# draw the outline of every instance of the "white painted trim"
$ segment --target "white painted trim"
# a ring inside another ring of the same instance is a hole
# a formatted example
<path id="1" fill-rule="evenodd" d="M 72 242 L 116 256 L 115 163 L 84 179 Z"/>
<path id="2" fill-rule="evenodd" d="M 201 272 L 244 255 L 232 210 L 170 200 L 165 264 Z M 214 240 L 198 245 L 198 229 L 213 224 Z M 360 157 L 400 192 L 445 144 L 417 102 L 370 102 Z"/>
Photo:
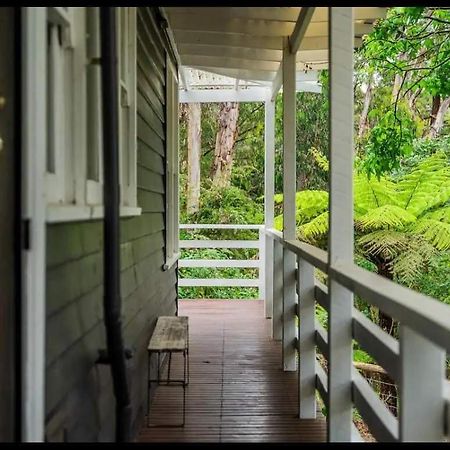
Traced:
<path id="1" fill-rule="evenodd" d="M 180 248 L 259 248 L 259 240 L 180 240 L 179 242 Z"/>
<path id="2" fill-rule="evenodd" d="M 254 224 L 255 225 L 249 224 L 180 224 L 179 227 L 181 229 L 231 229 L 235 230 L 250 229 L 259 229 L 265 226 L 264 225 Z"/>
<path id="3" fill-rule="evenodd" d="M 179 94 L 179 103 L 226 102 L 253 102 L 251 101 L 260 102 L 265 101 L 270 93 L 268 89 L 261 87 L 255 87 L 253 88 L 236 90 L 234 89 L 222 89 L 218 90 L 214 89 L 194 90 L 185 91 L 181 90 Z"/>
<path id="4" fill-rule="evenodd" d="M 87 205 L 53 205 L 51 204 L 46 206 L 46 223 L 59 223 L 83 221 L 101 219 L 104 217 L 104 205 L 98 205 L 91 206 Z M 139 207 L 134 207 L 120 206 L 120 218 L 129 217 L 140 216 L 143 210 Z"/>
<path id="5" fill-rule="evenodd" d="M 30 240 L 31 248 L 22 252 L 23 258 L 22 337 L 22 418 L 21 440 L 27 442 L 44 442 L 45 406 L 45 335 L 46 313 L 45 293 L 46 267 L 45 198 L 45 168 L 47 143 L 46 137 L 46 67 L 47 25 L 46 8 L 27 7 L 22 9 L 22 43 L 23 57 L 22 64 L 23 118 L 22 122 L 23 144 L 23 219 L 30 219 Z"/>
<path id="6" fill-rule="evenodd" d="M 229 279 L 225 278 L 211 279 L 195 279 L 191 278 L 187 279 L 181 278 L 178 281 L 178 286 L 181 287 L 245 287 L 259 287 L 259 279 Z"/>
<path id="7" fill-rule="evenodd" d="M 163 266 L 163 270 L 166 270 L 164 271 L 171 269 L 172 266 L 178 261 L 179 261 L 180 256 L 180 252 L 176 252 L 178 253 L 174 253 L 170 258 L 168 258 Z"/>
<path id="8" fill-rule="evenodd" d="M 213 267 L 218 268 L 260 268 L 260 260 L 235 260 L 225 259 L 221 260 L 199 259 L 183 259 L 179 261 L 179 267 L 205 267 L 209 268 Z"/>
<path id="9" fill-rule="evenodd" d="M 309 25 L 316 8 L 314 7 L 302 7 L 299 14 L 295 27 L 289 39 L 289 44 L 290 52 L 295 54 L 299 49 L 304 36 Z"/>

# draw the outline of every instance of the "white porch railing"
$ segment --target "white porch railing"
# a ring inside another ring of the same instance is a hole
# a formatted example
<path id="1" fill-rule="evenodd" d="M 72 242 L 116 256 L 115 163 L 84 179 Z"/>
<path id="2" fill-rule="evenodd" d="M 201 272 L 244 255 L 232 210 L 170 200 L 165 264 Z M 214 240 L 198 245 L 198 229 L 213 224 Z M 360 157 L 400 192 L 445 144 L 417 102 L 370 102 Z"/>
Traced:
<path id="1" fill-rule="evenodd" d="M 207 239 L 180 240 L 179 244 L 180 249 L 211 248 L 258 249 L 258 259 L 249 259 L 245 260 L 235 259 L 194 259 L 180 258 L 178 264 L 179 269 L 187 267 L 192 268 L 249 268 L 258 270 L 258 278 L 196 278 L 180 277 L 178 283 L 178 287 L 257 287 L 259 291 L 259 299 L 265 299 L 265 262 L 264 258 L 265 242 L 264 225 L 258 225 L 213 224 L 180 224 L 178 228 L 183 229 L 197 230 L 201 229 L 214 230 L 257 230 L 259 233 L 257 239 L 251 240 L 229 240 Z"/>
<path id="2" fill-rule="evenodd" d="M 327 253 L 315 247 L 296 240 L 284 241 L 281 233 L 270 228 L 265 232 L 273 244 L 273 266 L 267 269 L 273 276 L 273 337 L 279 340 L 293 332 L 285 328 L 292 323 L 292 316 L 297 314 L 299 318 L 298 337 L 287 343 L 299 352 L 299 415 L 303 418 L 316 418 L 316 389 L 329 410 L 330 378 L 337 374 L 327 372 L 316 359 L 316 349 L 320 352 L 329 364 L 330 358 L 338 357 L 337 353 L 333 355 L 333 349 L 339 348 L 339 343 L 332 343 L 330 352 L 329 334 L 315 318 L 316 301 L 328 312 L 330 308 L 327 287 L 314 278 L 315 267 L 327 274 L 329 278 L 400 322 L 400 341 L 396 340 L 354 308 L 352 316 L 352 338 L 386 370 L 399 387 L 399 414 L 397 419 L 380 399 L 362 375 L 353 367 L 349 388 L 348 400 L 356 407 L 376 439 L 380 441 L 449 441 L 450 429 L 450 384 L 446 377 L 445 358 L 450 349 L 450 307 L 436 300 L 406 288 L 352 264 L 338 262 L 330 266 Z M 294 312 L 283 307 L 283 275 L 285 280 L 295 276 L 298 303 Z M 291 274 L 283 274 L 283 251 L 291 252 L 297 259 L 297 269 Z M 357 430 L 353 427 L 353 438 L 358 439 Z"/>

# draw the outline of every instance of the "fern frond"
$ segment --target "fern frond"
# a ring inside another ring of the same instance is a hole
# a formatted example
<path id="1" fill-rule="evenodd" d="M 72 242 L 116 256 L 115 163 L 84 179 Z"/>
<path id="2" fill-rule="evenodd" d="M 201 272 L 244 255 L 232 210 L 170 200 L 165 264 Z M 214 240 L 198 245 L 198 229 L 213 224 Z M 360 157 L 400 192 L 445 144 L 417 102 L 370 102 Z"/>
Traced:
<path id="1" fill-rule="evenodd" d="M 437 253 L 435 247 L 420 236 L 409 236 L 409 242 L 408 249 L 400 254 L 389 263 L 392 269 L 395 278 L 397 278 L 401 283 L 411 287 L 414 283 L 423 273 L 431 258 Z"/>
<path id="2" fill-rule="evenodd" d="M 426 219 L 430 219 L 440 221 L 446 223 L 450 223 L 450 206 L 446 206 L 430 212 L 424 214 L 421 218 Z"/>
<path id="3" fill-rule="evenodd" d="M 274 221 L 274 228 L 279 231 L 282 231 L 283 229 L 283 214 L 279 214 L 281 215 L 275 216 Z"/>
<path id="4" fill-rule="evenodd" d="M 436 206 L 444 204 L 450 199 L 450 168 L 447 157 L 443 152 L 438 152 L 423 161 L 414 168 L 410 173 L 406 175 L 398 182 L 397 189 L 398 196 L 401 206 L 418 217 L 428 210 Z"/>
<path id="5" fill-rule="evenodd" d="M 328 226 L 329 214 L 327 210 L 309 222 L 302 225 L 298 228 L 301 237 L 302 237 L 309 241 L 316 239 L 324 235 L 328 232 Z"/>
<path id="6" fill-rule="evenodd" d="M 354 205 L 355 215 L 362 215 L 373 209 L 375 209 L 388 204 L 394 205 L 398 204 L 395 200 L 395 184 L 386 178 L 381 177 L 379 181 L 376 177 L 367 178 L 369 177 L 364 173 L 357 173 L 354 177 Z"/>
<path id="7" fill-rule="evenodd" d="M 412 232 L 420 234 L 433 245 L 433 246 L 439 250 L 446 250 L 450 249 L 450 223 L 440 222 L 442 221 L 431 219 L 425 219 L 425 218 L 417 221 L 410 229 Z"/>
<path id="8" fill-rule="evenodd" d="M 369 211 L 355 221 L 357 228 L 363 231 L 368 231 L 372 230 L 389 228 L 400 229 L 404 228 L 407 225 L 416 221 L 416 217 L 404 209 L 394 205 L 385 205 Z"/>
<path id="9" fill-rule="evenodd" d="M 305 190 L 296 193 L 296 220 L 298 226 L 316 217 L 328 208 L 328 192 L 321 190 Z"/>
<path id="10" fill-rule="evenodd" d="M 406 251 L 408 248 L 408 238 L 405 233 L 394 230 L 378 230 L 367 234 L 357 239 L 357 243 L 364 249 L 364 253 L 370 254 L 375 257 L 380 257 L 388 261 L 392 260 L 398 256 L 402 252 Z"/>

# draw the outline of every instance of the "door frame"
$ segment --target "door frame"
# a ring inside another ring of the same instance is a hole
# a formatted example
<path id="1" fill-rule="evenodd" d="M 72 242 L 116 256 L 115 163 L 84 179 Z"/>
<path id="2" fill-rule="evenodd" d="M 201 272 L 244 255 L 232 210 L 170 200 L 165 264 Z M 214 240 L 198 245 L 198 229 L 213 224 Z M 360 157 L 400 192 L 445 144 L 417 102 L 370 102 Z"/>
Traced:
<path id="1" fill-rule="evenodd" d="M 46 200 L 45 195 L 46 143 L 46 63 L 47 19 L 45 7 L 21 7 L 22 69 L 21 74 L 22 84 L 22 221 L 26 235 L 25 245 L 22 251 L 22 365 L 21 399 L 22 403 L 21 440 L 27 442 L 39 442 L 44 440 L 45 420 L 45 330 L 46 308 L 45 300 L 46 256 Z"/>

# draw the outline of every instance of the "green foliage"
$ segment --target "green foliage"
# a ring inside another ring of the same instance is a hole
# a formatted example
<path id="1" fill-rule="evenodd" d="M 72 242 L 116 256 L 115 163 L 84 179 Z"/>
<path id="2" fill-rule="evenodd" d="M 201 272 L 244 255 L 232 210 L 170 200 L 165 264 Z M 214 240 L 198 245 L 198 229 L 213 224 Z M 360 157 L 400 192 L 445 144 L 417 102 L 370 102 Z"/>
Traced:
<path id="1" fill-rule="evenodd" d="M 411 154 L 413 140 L 416 135 L 416 126 L 406 109 L 399 109 L 380 111 L 374 109 L 369 113 L 369 117 L 377 116 L 381 117 L 376 125 L 370 130 L 368 139 L 365 148 L 365 157 L 362 165 L 369 176 L 373 174 L 379 177 L 383 174 L 399 167 L 401 158 L 407 155 Z"/>

